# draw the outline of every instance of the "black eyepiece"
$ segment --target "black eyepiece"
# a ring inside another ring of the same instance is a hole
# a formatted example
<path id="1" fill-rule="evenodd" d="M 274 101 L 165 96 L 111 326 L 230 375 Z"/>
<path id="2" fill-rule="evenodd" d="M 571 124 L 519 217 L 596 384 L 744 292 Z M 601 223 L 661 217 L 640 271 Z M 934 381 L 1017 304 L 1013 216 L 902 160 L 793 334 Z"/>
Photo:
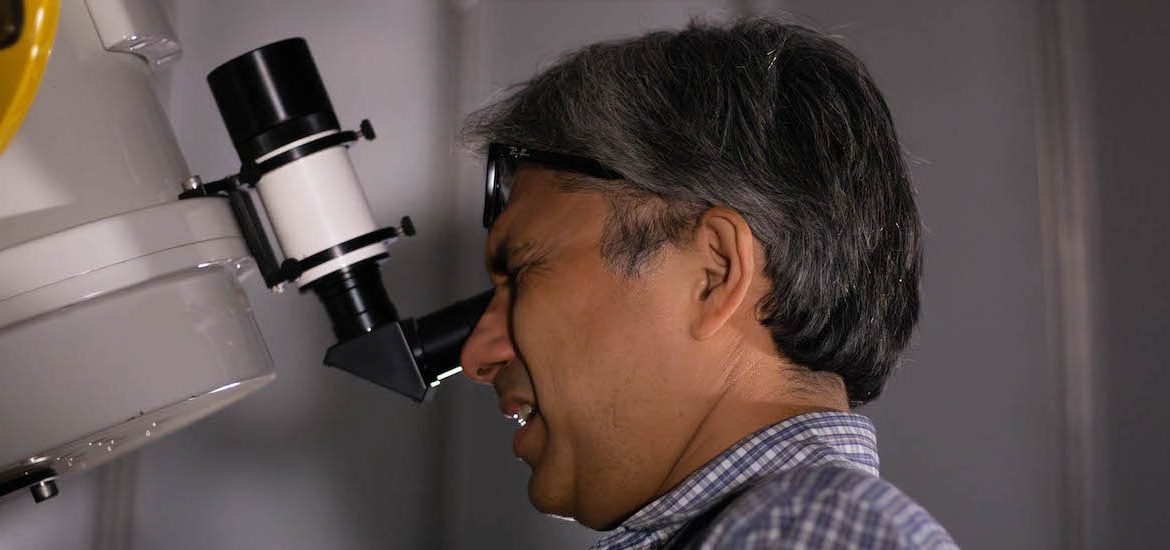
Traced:
<path id="1" fill-rule="evenodd" d="M 302 38 L 291 38 L 269 44 L 241 55 L 217 67 L 206 78 L 233 143 L 243 162 L 247 163 L 297 140 L 322 132 L 341 128 L 306 41 Z"/>
<path id="2" fill-rule="evenodd" d="M 460 301 L 422 317 L 402 321 L 403 329 L 415 349 L 424 376 L 432 380 L 459 365 L 462 348 L 492 298 L 494 291 L 489 290 L 473 297 Z"/>
<path id="3" fill-rule="evenodd" d="M 435 386 L 444 374 L 448 374 L 459 366 L 459 357 L 462 347 L 492 298 L 494 292 L 490 290 L 417 319 L 406 319 L 380 326 L 369 332 L 340 342 L 329 349 L 325 358 L 325 364 L 341 369 L 405 395 L 417 401 L 422 401 L 431 387 Z"/>

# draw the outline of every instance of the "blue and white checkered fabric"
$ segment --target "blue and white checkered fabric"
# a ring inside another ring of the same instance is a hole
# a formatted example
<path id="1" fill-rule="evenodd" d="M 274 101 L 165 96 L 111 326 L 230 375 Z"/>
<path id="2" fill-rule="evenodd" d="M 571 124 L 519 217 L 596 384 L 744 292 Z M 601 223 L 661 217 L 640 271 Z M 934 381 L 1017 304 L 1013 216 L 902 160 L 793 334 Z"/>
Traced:
<path id="1" fill-rule="evenodd" d="M 895 487 L 878 477 L 878 459 L 875 428 L 870 420 L 862 415 L 829 412 L 799 415 L 758 431 L 718 456 L 666 494 L 648 504 L 595 544 L 597 549 L 658 548 L 670 546 L 704 548 L 957 548 L 945 529 L 922 508 Z M 730 497 L 730 503 L 689 540 L 672 540 L 691 522 Z"/>

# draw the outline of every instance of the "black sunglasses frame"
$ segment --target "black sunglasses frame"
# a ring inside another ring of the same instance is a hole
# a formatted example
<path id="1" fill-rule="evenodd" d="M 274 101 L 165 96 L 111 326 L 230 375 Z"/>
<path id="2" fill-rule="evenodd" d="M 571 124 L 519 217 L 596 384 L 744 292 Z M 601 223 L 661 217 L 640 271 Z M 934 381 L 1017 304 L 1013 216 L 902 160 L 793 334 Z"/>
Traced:
<path id="1" fill-rule="evenodd" d="M 510 195 L 510 187 L 500 183 L 505 171 L 515 172 L 518 162 L 528 162 L 544 165 L 550 168 L 578 173 L 606 180 L 615 180 L 624 178 L 621 174 L 590 158 L 567 154 L 536 150 L 521 146 L 493 143 L 489 145 L 485 179 L 485 196 L 483 222 L 485 228 L 490 228 L 506 206 Z"/>

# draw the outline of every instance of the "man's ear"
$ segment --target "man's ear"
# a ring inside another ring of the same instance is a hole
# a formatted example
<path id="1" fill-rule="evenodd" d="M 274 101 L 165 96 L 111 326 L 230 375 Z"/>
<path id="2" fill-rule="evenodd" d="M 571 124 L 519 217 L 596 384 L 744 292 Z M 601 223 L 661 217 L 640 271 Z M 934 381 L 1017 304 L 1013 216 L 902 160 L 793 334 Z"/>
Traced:
<path id="1" fill-rule="evenodd" d="M 702 271 L 694 298 L 697 302 L 696 315 L 692 320 L 691 333 L 694 338 L 702 340 L 711 337 L 727 323 L 745 300 L 755 272 L 754 237 L 745 219 L 736 211 L 722 207 L 714 207 L 707 210 L 700 218 L 696 232 L 697 260 Z"/>

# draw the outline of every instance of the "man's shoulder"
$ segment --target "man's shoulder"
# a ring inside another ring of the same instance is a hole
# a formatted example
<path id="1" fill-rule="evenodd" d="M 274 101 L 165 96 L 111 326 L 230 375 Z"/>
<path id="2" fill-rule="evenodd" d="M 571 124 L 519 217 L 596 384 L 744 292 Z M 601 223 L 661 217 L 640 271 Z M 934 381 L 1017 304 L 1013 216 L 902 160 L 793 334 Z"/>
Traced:
<path id="1" fill-rule="evenodd" d="M 744 491 L 721 511 L 701 538 L 700 547 L 775 548 L 954 548 L 954 543 L 943 527 L 924 509 L 892 484 L 862 470 L 840 465 L 826 465 L 788 470 L 772 475 Z"/>

